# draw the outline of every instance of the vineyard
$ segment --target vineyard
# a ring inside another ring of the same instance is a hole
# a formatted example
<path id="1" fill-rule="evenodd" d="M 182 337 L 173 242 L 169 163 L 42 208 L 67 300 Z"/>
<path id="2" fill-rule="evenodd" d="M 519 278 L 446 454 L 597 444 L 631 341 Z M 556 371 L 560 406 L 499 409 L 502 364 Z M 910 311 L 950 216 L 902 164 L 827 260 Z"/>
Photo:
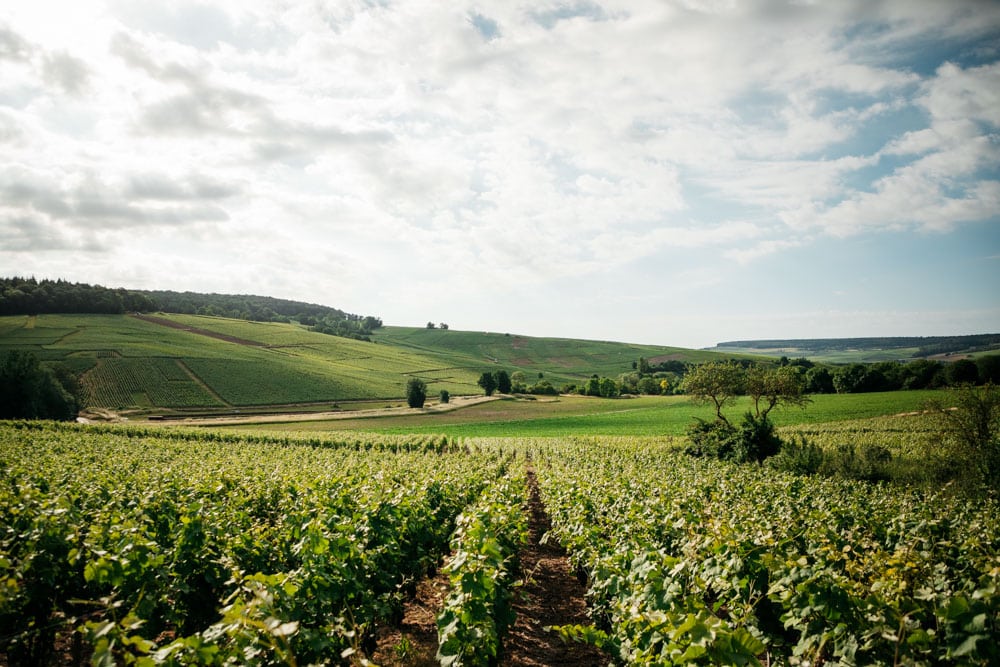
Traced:
<path id="1" fill-rule="evenodd" d="M 626 437 L 453 439 L 429 435 L 261 435 L 9 422 L 0 426 L 0 664 L 274 665 L 365 664 L 380 629 L 397 626 L 419 582 L 444 567 L 448 589 L 438 613 L 438 659 L 445 665 L 497 665 L 520 581 L 517 555 L 527 536 L 528 468 L 551 519 L 550 541 L 559 541 L 586 586 L 592 623 L 554 627 L 566 640 L 594 643 L 613 664 L 922 665 L 988 665 L 1000 662 L 1000 500 L 992 495 L 968 498 L 943 489 L 929 490 L 798 475 L 687 457 L 671 439 Z"/>

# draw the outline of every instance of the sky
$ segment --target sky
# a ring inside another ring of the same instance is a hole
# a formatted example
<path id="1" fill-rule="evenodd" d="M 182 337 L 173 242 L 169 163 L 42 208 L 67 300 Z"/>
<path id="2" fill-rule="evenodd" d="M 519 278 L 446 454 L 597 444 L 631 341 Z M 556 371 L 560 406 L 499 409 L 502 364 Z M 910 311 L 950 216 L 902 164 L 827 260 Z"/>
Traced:
<path id="1" fill-rule="evenodd" d="M 506 2 L 359 0 L 96 1 L 8 0 L 0 6 L 0 275 L 72 280 L 111 287 L 266 295 L 328 305 L 397 325 L 449 324 L 450 328 L 697 347 L 745 339 L 945 335 L 1000 332 L 1000 1 L 577 0 Z"/>

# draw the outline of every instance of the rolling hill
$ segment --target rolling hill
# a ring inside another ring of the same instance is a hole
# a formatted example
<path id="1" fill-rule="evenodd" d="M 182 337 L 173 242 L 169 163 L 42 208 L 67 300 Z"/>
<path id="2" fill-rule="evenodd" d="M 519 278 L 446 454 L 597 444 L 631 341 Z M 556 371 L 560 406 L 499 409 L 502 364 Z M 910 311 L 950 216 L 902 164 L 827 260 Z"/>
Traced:
<path id="1" fill-rule="evenodd" d="M 46 362 L 63 362 L 82 377 L 90 407 L 119 411 L 158 412 L 220 411 L 284 409 L 351 400 L 395 399 L 403 395 L 408 377 L 423 378 L 431 395 L 444 389 L 455 395 L 480 393 L 476 380 L 483 371 L 499 368 L 524 371 L 530 380 L 541 374 L 555 386 L 580 382 L 594 374 L 613 377 L 630 370 L 637 357 L 697 361 L 717 357 L 714 353 L 655 346 L 433 329 L 386 327 L 377 330 L 371 343 L 315 332 L 295 323 L 254 322 L 210 316 L 158 313 L 154 315 L 105 314 L 14 316 L 0 317 L 0 352 L 11 348 L 30 349 Z"/>

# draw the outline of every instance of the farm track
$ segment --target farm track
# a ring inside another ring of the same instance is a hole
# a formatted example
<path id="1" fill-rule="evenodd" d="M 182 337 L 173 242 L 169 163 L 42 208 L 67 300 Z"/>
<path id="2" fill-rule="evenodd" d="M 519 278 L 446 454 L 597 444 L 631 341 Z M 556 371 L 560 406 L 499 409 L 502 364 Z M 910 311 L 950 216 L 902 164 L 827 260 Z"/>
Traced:
<path id="1" fill-rule="evenodd" d="M 502 666 L 507 667 L 534 667 L 568 665 L 598 665 L 607 663 L 607 657 L 593 646 L 578 643 L 566 644 L 556 633 L 545 630 L 549 626 L 590 624 L 585 597 L 585 588 L 575 576 L 564 551 L 559 545 L 549 542 L 542 544 L 541 540 L 552 525 L 540 496 L 534 471 L 529 462 L 527 473 L 529 492 L 529 540 L 520 553 L 521 568 L 525 575 L 524 584 L 515 595 L 512 605 L 517 617 L 505 640 Z"/>
<path id="2" fill-rule="evenodd" d="M 252 347 L 269 347 L 263 343 L 227 335 L 216 332 L 187 325 L 164 318 L 145 315 L 136 314 L 131 316 L 139 320 L 162 326 L 224 341 L 240 345 Z"/>

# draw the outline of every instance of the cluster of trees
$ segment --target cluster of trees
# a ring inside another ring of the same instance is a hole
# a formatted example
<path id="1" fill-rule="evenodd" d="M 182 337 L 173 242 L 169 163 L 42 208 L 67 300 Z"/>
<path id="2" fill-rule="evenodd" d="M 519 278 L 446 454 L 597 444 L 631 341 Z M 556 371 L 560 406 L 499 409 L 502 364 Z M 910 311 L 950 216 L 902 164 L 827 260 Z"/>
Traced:
<path id="1" fill-rule="evenodd" d="M 370 341 L 370 335 L 377 329 L 382 327 L 382 320 L 376 317 L 368 316 L 362 318 L 354 316 L 340 317 L 327 316 L 318 320 L 310 317 L 299 318 L 300 323 L 310 327 L 310 330 L 322 333 L 360 340 Z"/>
<path id="2" fill-rule="evenodd" d="M 11 350 L 0 357 L 0 419 L 48 419 L 70 421 L 75 419 L 83 402 L 82 391 L 75 375 L 63 365 L 48 365 L 41 363 L 35 354 L 29 351 Z"/>
<path id="3" fill-rule="evenodd" d="M 0 278 L 0 315 L 28 315 L 58 313 L 119 314 L 127 312 L 150 312 L 157 309 L 155 302 L 147 294 L 123 289 L 111 289 L 100 286 L 57 280 L 37 280 L 33 278 Z"/>
<path id="4" fill-rule="evenodd" d="M 512 392 L 513 388 L 511 375 L 505 370 L 496 370 L 483 372 L 476 383 L 483 389 L 486 396 L 492 396 L 493 392 L 498 392 L 502 394 L 508 394 Z"/>
<path id="5" fill-rule="evenodd" d="M 882 362 L 870 364 L 854 363 L 831 370 L 820 368 L 810 377 L 822 380 L 821 387 L 809 387 L 813 393 L 857 393 L 906 389 L 928 389 L 975 384 L 995 383 L 1000 382 L 1000 355 L 988 355 L 975 360 L 961 359 L 945 363 L 936 360 L 920 359 L 906 363 L 898 362 Z"/>
<path id="6" fill-rule="evenodd" d="M 443 322 L 439 324 L 435 324 L 434 322 L 428 321 L 426 325 L 426 329 L 432 329 L 439 328 L 443 330 L 449 330 L 449 325 Z"/>
<path id="7" fill-rule="evenodd" d="M 354 315 L 331 307 L 263 296 L 212 294 L 188 292 L 111 289 L 98 285 L 16 277 L 0 279 L 0 315 L 31 315 L 53 313 L 121 314 L 131 312 L 158 312 L 205 315 L 264 322 L 298 322 L 318 332 L 366 340 L 383 323 L 379 317 Z"/>
<path id="8" fill-rule="evenodd" d="M 807 394 L 856 393 L 913 389 L 930 389 L 987 383 L 1000 384 L 1000 355 L 988 355 L 974 359 L 960 359 L 950 362 L 922 359 L 907 362 L 891 361 L 864 364 L 856 363 L 839 366 L 817 364 L 805 358 L 781 358 L 776 362 L 779 367 L 788 368 L 798 376 Z M 690 370 L 699 366 L 668 362 L 670 370 L 664 370 L 664 365 L 652 365 L 642 358 L 633 363 L 633 371 L 618 376 L 619 394 L 668 394 L 685 393 L 684 380 Z M 744 359 L 730 361 L 746 369 L 752 366 L 754 362 Z"/>

